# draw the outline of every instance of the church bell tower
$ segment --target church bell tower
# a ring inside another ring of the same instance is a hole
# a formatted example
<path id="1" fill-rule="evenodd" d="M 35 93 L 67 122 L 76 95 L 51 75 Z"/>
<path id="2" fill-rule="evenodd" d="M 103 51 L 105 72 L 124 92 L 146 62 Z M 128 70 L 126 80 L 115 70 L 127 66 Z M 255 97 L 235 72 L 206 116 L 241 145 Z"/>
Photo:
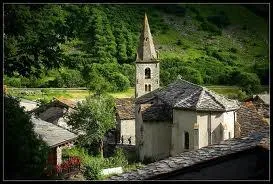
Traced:
<path id="1" fill-rule="evenodd" d="M 156 89 L 159 88 L 159 64 L 158 55 L 155 49 L 153 42 L 152 36 L 150 30 L 146 13 L 145 12 L 143 27 L 139 40 L 139 44 L 137 52 L 136 63 L 136 77 L 135 92 L 135 96 L 136 98 Z"/>

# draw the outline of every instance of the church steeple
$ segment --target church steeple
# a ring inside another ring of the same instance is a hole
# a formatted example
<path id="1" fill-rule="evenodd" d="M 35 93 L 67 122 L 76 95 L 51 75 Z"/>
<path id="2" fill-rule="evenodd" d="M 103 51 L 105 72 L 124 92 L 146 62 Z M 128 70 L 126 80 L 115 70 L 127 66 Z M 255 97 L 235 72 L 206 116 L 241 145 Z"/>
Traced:
<path id="1" fill-rule="evenodd" d="M 157 60 L 157 54 L 154 45 L 149 25 L 148 20 L 146 13 L 145 14 L 144 19 L 143 26 L 139 41 L 139 46 L 137 52 L 137 57 L 136 62 L 151 62 L 151 60 Z"/>
<path id="2" fill-rule="evenodd" d="M 137 56 L 135 64 L 136 64 L 136 77 L 135 94 L 135 98 L 139 97 L 156 89 L 159 88 L 159 62 L 155 48 L 150 30 L 146 13 L 145 12 L 144 21 L 144 22 L 141 34 L 139 39 L 139 46 L 137 52 Z"/>

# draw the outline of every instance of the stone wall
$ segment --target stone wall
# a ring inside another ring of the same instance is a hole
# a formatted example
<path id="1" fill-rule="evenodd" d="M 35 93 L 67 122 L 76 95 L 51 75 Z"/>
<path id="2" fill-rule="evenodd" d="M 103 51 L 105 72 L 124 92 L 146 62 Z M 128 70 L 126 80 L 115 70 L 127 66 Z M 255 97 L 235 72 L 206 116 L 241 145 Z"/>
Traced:
<path id="1" fill-rule="evenodd" d="M 159 62 L 156 62 L 152 63 L 136 63 L 136 89 L 135 94 L 136 92 L 136 97 L 139 97 L 149 92 L 150 91 L 145 91 L 145 84 L 150 84 L 151 86 L 151 91 L 155 90 L 155 89 L 159 88 L 159 82 L 160 84 L 159 77 L 160 67 Z M 145 70 L 146 68 L 150 68 L 151 72 L 151 78 L 149 79 L 145 79 Z"/>

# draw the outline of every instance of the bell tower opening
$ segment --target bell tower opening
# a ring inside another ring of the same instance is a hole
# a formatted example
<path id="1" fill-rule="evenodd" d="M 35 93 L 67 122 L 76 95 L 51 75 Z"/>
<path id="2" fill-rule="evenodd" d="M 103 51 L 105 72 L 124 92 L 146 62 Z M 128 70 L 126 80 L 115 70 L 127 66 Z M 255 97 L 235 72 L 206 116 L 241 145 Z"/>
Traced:
<path id="1" fill-rule="evenodd" d="M 145 79 L 150 79 L 151 77 L 151 72 L 150 68 L 146 68 L 145 71 Z"/>

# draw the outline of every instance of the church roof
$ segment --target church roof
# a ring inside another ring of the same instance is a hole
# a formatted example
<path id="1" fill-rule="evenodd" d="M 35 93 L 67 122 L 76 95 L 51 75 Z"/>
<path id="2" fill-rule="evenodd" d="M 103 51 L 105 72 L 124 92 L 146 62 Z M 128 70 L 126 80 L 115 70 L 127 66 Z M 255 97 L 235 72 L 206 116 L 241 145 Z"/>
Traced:
<path id="1" fill-rule="evenodd" d="M 155 61 L 157 58 L 157 54 L 154 45 L 149 25 L 148 20 L 146 13 L 145 13 L 143 26 L 141 34 L 139 40 L 139 46 L 137 52 L 137 57 L 136 62 L 148 62 Z"/>
<path id="2" fill-rule="evenodd" d="M 269 129 L 268 129 L 257 132 L 255 132 L 246 137 L 240 138 L 234 139 L 236 138 L 226 140 L 221 142 L 220 144 L 216 144 L 200 148 L 200 149 L 190 151 L 181 153 L 175 156 L 164 159 L 147 165 L 142 168 L 135 170 L 137 171 L 126 172 L 120 175 L 111 177 L 107 180 L 147 180 L 159 177 L 160 176 L 177 172 L 183 169 L 192 168 L 199 164 L 208 163 L 216 159 L 227 158 L 225 157 L 230 156 L 236 153 L 240 153 L 244 152 L 247 153 L 249 149 L 262 146 L 270 151 L 270 146 Z"/>
<path id="3" fill-rule="evenodd" d="M 116 106 L 116 111 L 120 119 L 123 120 L 135 119 L 135 106 L 134 99 L 132 98 L 119 98 L 115 100 Z"/>
<path id="4" fill-rule="evenodd" d="M 211 91 L 204 87 L 192 83 L 182 79 L 177 79 L 176 81 L 163 88 L 158 89 L 144 95 L 136 99 L 136 103 L 141 104 L 146 102 L 154 98 L 158 98 L 166 104 L 172 107 L 172 108 L 185 109 L 200 111 L 227 111 L 234 110 L 239 108 L 239 103 L 235 100 L 231 100 L 221 95 L 215 93 Z"/>
<path id="5" fill-rule="evenodd" d="M 143 121 L 162 121 L 171 120 L 171 116 L 172 112 L 170 108 L 164 104 L 152 104 L 154 105 L 147 104 L 143 104 L 144 106 L 146 105 L 149 107 L 145 108 L 145 109 L 142 114 L 143 118 Z"/>

